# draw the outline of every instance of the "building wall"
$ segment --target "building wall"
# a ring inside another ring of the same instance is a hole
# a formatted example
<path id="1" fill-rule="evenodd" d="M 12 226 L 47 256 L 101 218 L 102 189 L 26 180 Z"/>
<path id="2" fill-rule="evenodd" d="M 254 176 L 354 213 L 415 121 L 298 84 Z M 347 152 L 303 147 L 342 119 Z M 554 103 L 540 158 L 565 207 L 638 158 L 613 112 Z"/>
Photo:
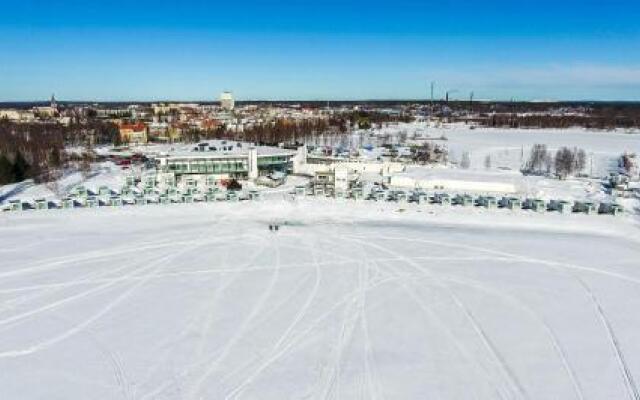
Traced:
<path id="1" fill-rule="evenodd" d="M 138 143 L 142 144 L 147 143 L 148 137 L 147 139 L 147 134 L 146 130 L 138 131 L 130 129 L 120 129 L 120 137 L 123 142 L 130 143 Z"/>
<path id="2" fill-rule="evenodd" d="M 207 175 L 226 174 L 232 177 L 238 177 L 254 179 L 270 171 L 279 171 L 286 172 L 289 166 L 289 157 L 276 155 L 268 156 L 258 156 L 257 153 L 252 155 L 251 150 L 249 154 L 245 154 L 232 157 L 165 157 L 159 158 L 160 169 L 164 172 L 172 172 L 177 175 L 190 174 L 203 174 Z"/>
<path id="3" fill-rule="evenodd" d="M 405 166 L 401 163 L 383 162 L 334 162 L 326 164 L 314 163 L 296 163 L 294 159 L 294 172 L 296 173 L 312 175 L 317 172 L 324 171 L 333 171 L 344 166 L 350 170 L 359 173 L 366 173 L 379 174 L 384 176 L 388 176 L 400 172 L 404 170 Z"/>
<path id="4" fill-rule="evenodd" d="M 42 117 L 54 117 L 58 110 L 52 107 L 46 106 L 44 107 L 35 107 L 34 109 L 34 113 Z"/>
<path id="5" fill-rule="evenodd" d="M 14 121 L 19 120 L 20 116 L 19 112 L 16 110 L 0 110 L 0 119 L 6 119 L 4 118 Z"/>
<path id="6" fill-rule="evenodd" d="M 230 92 L 223 92 L 220 97 L 220 99 L 221 107 L 226 110 L 230 111 L 234 109 L 235 103 L 233 96 Z"/>
<path id="7" fill-rule="evenodd" d="M 512 184 L 497 182 L 485 182 L 443 179 L 416 179 L 405 176 L 392 176 L 390 179 L 390 184 L 397 187 L 431 189 L 440 188 L 444 190 L 464 191 L 475 192 L 510 193 L 517 193 L 516 187 Z"/>
<path id="8" fill-rule="evenodd" d="M 336 192 L 346 193 L 349 188 L 349 176 L 350 174 L 349 167 L 345 165 L 340 165 L 335 168 L 334 173 L 334 187 Z"/>
<path id="9" fill-rule="evenodd" d="M 147 143 L 148 139 L 148 126 L 143 123 L 138 123 L 134 124 L 121 124 L 119 127 L 119 132 L 120 138 L 123 142 L 130 143 L 143 144 Z"/>
<path id="10" fill-rule="evenodd" d="M 259 172 L 258 162 L 257 149 L 253 148 L 249 150 L 248 161 L 248 175 L 249 179 L 254 179 L 258 178 Z"/>
<path id="11" fill-rule="evenodd" d="M 307 146 L 303 145 L 297 149 L 296 155 L 294 156 L 293 163 L 293 173 L 297 174 L 301 173 L 305 173 L 305 166 L 307 162 Z"/>

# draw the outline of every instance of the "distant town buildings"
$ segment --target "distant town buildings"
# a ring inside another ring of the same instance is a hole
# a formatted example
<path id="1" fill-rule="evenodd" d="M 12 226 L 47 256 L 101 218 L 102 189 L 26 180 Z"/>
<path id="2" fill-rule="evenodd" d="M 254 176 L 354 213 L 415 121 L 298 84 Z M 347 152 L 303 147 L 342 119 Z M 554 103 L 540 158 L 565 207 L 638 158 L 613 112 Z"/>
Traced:
<path id="1" fill-rule="evenodd" d="M 56 100 L 54 95 L 52 95 L 49 106 L 39 106 L 34 108 L 34 114 L 40 118 L 50 119 L 58 116 L 58 108 Z"/>
<path id="2" fill-rule="evenodd" d="M 479 127 L 534 127 L 543 128 L 581 126 L 590 128 L 611 129 L 615 127 L 631 129 L 638 126 L 640 108 L 631 107 L 619 110 L 590 105 L 482 102 L 475 102 L 471 108 L 468 102 L 431 103 L 421 102 L 313 102 L 260 102 L 236 104 L 232 91 L 225 91 L 216 99 L 201 103 L 158 102 L 154 103 L 138 102 L 73 103 L 59 102 L 54 95 L 48 101 L 11 104 L 0 108 L 0 119 L 21 124 L 57 124 L 87 135 L 98 125 L 111 126 L 102 130 L 111 138 L 119 138 L 121 144 L 152 143 L 173 143 L 183 141 L 197 142 L 202 139 L 223 138 L 259 143 L 279 144 L 311 137 L 314 145 L 325 146 L 340 135 L 342 142 L 333 155 L 344 156 L 349 143 L 343 134 L 353 132 L 362 135 L 372 129 L 400 122 L 418 121 L 436 127 L 449 123 L 465 123 L 472 129 Z M 442 146 L 431 146 L 433 138 L 402 138 L 411 146 L 418 147 L 415 158 L 421 162 L 435 162 L 446 156 L 446 152 L 441 152 Z M 403 156 L 401 149 L 387 149 L 389 156 Z"/>
<path id="3" fill-rule="evenodd" d="M 3 109 L 5 110 L 0 110 L 0 119 L 6 119 L 13 122 L 23 123 L 27 123 L 35 121 L 36 116 L 33 111 L 29 110 L 7 109 Z"/>

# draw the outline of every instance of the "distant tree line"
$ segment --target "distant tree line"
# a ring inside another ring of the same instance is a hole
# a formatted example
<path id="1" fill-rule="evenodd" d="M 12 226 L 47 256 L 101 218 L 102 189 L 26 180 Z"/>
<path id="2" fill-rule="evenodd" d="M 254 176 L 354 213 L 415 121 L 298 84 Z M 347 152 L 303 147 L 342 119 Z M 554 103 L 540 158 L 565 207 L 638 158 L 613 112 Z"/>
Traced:
<path id="1" fill-rule="evenodd" d="M 91 121 L 86 124 L 73 124 L 69 125 L 33 123 L 14 123 L 5 119 L 0 119 L 0 184 L 19 182 L 26 179 L 33 179 L 37 182 L 46 182 L 57 177 L 61 170 L 69 161 L 81 161 L 86 155 L 74 158 L 69 156 L 65 151 L 65 146 L 79 146 L 86 148 L 100 144 L 113 144 L 119 141 L 118 128 L 114 124 L 97 121 Z"/>
<path id="2" fill-rule="evenodd" d="M 186 142 L 195 142 L 208 139 L 223 139 L 249 142 L 264 145 L 276 145 L 283 144 L 287 145 L 300 144 L 320 138 L 340 136 L 346 134 L 349 130 L 348 126 L 349 120 L 345 118 L 330 118 L 328 119 L 311 119 L 296 121 L 285 119 L 279 119 L 246 127 L 242 130 L 227 129 L 222 125 L 210 130 L 198 130 L 192 129 L 182 133 L 182 140 Z"/>
<path id="3" fill-rule="evenodd" d="M 361 129 L 370 129 L 374 124 L 379 125 L 387 123 L 409 122 L 413 121 L 413 117 L 407 114 L 394 114 L 371 111 L 354 111 L 342 117 L 342 118 L 346 120 L 350 126 L 354 127 L 356 126 Z"/>
<path id="4" fill-rule="evenodd" d="M 557 128 L 582 127 L 590 129 L 597 129 L 608 130 L 618 128 L 628 129 L 635 128 L 640 128 L 640 105 L 623 103 L 618 104 L 612 103 L 577 106 L 573 108 L 567 107 L 561 107 L 557 104 L 515 103 L 479 103 L 473 105 L 472 110 L 476 113 L 474 117 L 469 118 L 466 112 L 470 110 L 469 105 L 455 105 L 453 109 L 459 112 L 449 119 L 453 121 L 473 122 L 481 126 L 492 127 L 525 128 Z"/>
<path id="5" fill-rule="evenodd" d="M 264 145 L 293 144 L 303 143 L 316 137 L 323 135 L 335 135 L 347 131 L 339 121 L 319 119 L 296 121 L 278 119 L 276 121 L 255 125 L 245 130 L 239 134 L 233 135 L 234 139 L 247 141 Z"/>
<path id="6" fill-rule="evenodd" d="M 352 128 L 369 129 L 375 124 L 380 125 L 387 123 L 406 122 L 412 121 L 412 117 L 365 111 L 352 112 L 337 114 L 328 118 L 307 119 L 298 121 L 283 118 L 249 126 L 241 130 L 229 129 L 221 126 L 208 130 L 200 130 L 192 129 L 182 133 L 182 140 L 189 142 L 195 142 L 207 139 L 223 139 L 244 141 L 266 145 L 286 144 L 291 145 L 310 142 L 327 141 L 350 134 Z"/>
<path id="7" fill-rule="evenodd" d="M 73 123 L 67 126 L 62 126 L 64 137 L 64 141 L 66 145 L 76 146 L 97 145 L 121 145 L 120 140 L 119 129 L 116 124 L 95 119 L 90 119 L 84 123 Z"/>
<path id="8" fill-rule="evenodd" d="M 31 178 L 37 181 L 48 181 L 49 173 L 53 168 L 57 168 L 62 165 L 64 154 L 64 134 L 63 129 L 60 125 L 46 124 L 16 124 L 6 120 L 0 120 L 0 183 L 4 184 L 16 182 Z"/>
<path id="9" fill-rule="evenodd" d="M 555 128 L 560 129 L 574 127 L 581 127 L 589 129 L 595 129 L 608 130 L 618 128 L 640 128 L 640 114 L 635 118 L 628 116 L 618 116 L 614 114 L 604 115 L 564 115 L 560 116 L 552 115 L 526 115 L 494 114 L 489 116 L 481 117 L 472 120 L 481 126 L 492 127 L 525 128 Z"/>
<path id="10" fill-rule="evenodd" d="M 196 142 L 209 139 L 222 139 L 251 142 L 263 145 L 270 145 L 303 143 L 304 141 L 319 135 L 334 133 L 347 130 L 334 129 L 333 122 L 320 119 L 310 120 L 294 121 L 283 119 L 279 119 L 274 121 L 248 126 L 241 130 L 232 129 L 228 129 L 221 125 L 213 129 L 204 130 L 192 129 L 182 132 L 182 141 L 187 142 Z"/>

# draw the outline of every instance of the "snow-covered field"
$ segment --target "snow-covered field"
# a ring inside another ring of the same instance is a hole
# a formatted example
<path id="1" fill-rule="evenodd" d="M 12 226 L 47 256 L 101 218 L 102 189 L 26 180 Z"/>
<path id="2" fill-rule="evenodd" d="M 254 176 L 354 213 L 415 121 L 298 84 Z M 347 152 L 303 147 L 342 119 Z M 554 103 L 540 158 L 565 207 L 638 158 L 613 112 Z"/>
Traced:
<path id="1" fill-rule="evenodd" d="M 624 151 L 640 153 L 640 133 L 611 132 L 603 131 L 591 131 L 580 128 L 566 129 L 502 129 L 480 128 L 473 130 L 463 127 L 454 127 L 447 129 L 437 130 L 446 136 L 451 144 L 450 148 L 460 156 L 462 152 L 466 151 L 470 152 L 472 166 L 482 168 L 486 155 L 490 155 L 493 167 L 507 167 L 517 170 L 521 167 L 522 157 L 526 161 L 529 155 L 530 148 L 535 144 L 545 144 L 553 152 L 563 146 L 571 148 L 576 147 L 584 149 L 588 156 L 586 172 L 599 176 L 607 175 L 610 169 L 615 166 L 615 161 Z M 593 171 L 591 171 L 591 161 L 593 161 Z"/>
<path id="2" fill-rule="evenodd" d="M 597 202 L 620 201 L 627 209 L 637 208 L 637 200 L 617 199 L 601 190 L 600 179 L 618 171 L 618 160 L 624 152 L 640 154 L 640 132 L 586 130 L 582 128 L 558 129 L 516 129 L 482 128 L 471 129 L 468 125 L 456 123 L 437 126 L 426 123 L 408 123 L 389 126 L 375 131 L 375 136 L 396 139 L 406 136 L 410 141 L 414 138 L 447 138 L 434 143 L 448 147 L 450 161 L 459 164 L 464 153 L 469 154 L 469 169 L 436 166 L 432 167 L 408 167 L 405 173 L 395 174 L 395 182 L 407 181 L 407 187 L 422 182 L 436 184 L 457 192 L 492 192 L 499 195 L 510 193 L 547 199 L 586 200 Z M 544 176 L 523 176 L 520 172 L 529 157 L 533 144 L 545 144 L 552 156 L 558 148 L 565 146 L 571 148 L 577 147 L 583 149 L 587 155 L 586 166 L 580 173 L 591 178 L 570 178 L 562 181 Z M 487 158 L 491 161 L 489 167 L 485 165 Z M 358 137 L 361 132 L 356 132 L 353 137 Z"/>
<path id="3" fill-rule="evenodd" d="M 485 157 L 490 155 L 492 168 L 508 168 L 518 171 L 529 156 L 529 151 L 534 144 L 545 144 L 553 153 L 557 149 L 564 146 L 571 148 L 576 147 L 584 149 L 588 158 L 585 173 L 591 173 L 595 176 L 605 176 L 615 165 L 616 160 L 623 152 L 634 152 L 640 155 L 640 132 L 586 130 L 582 128 L 558 129 L 518 129 L 484 128 L 470 129 L 470 126 L 462 124 L 448 124 L 438 127 L 423 123 L 407 123 L 376 130 L 376 135 L 393 137 L 405 132 L 409 138 L 414 135 L 435 138 L 445 137 L 447 140 L 438 143 L 447 145 L 452 160 L 459 161 L 464 151 L 470 154 L 471 168 L 484 169 Z"/>
<path id="4" fill-rule="evenodd" d="M 320 398 L 413 399 L 612 399 L 637 398 L 640 375 L 640 269 L 640 234 L 632 218 L 600 217 L 409 206 L 375 203 L 352 203 L 347 206 L 336 201 L 303 201 L 298 203 L 270 200 L 243 204 L 201 204 L 0 214 L 0 399 L 316 399 Z M 279 232 L 269 232 L 269 223 L 280 222 Z"/>

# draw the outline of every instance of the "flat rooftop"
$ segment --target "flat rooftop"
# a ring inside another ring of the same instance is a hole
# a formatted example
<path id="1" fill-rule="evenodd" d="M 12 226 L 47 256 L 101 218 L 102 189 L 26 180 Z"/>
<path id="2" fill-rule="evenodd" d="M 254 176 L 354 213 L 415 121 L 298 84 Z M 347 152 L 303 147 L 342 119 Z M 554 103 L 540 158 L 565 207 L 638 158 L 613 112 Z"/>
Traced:
<path id="1" fill-rule="evenodd" d="M 218 157 L 247 156 L 251 148 L 256 148 L 259 156 L 281 155 L 290 156 L 294 155 L 296 151 L 270 146 L 257 146 L 250 143 L 227 140 L 207 140 L 198 143 L 186 144 L 158 144 L 135 147 L 134 151 L 138 151 L 150 157 L 166 156 L 180 158 L 190 158 L 211 157 L 220 156 Z"/>

